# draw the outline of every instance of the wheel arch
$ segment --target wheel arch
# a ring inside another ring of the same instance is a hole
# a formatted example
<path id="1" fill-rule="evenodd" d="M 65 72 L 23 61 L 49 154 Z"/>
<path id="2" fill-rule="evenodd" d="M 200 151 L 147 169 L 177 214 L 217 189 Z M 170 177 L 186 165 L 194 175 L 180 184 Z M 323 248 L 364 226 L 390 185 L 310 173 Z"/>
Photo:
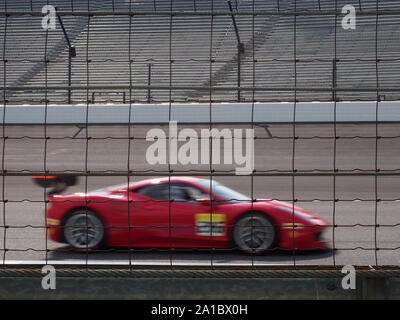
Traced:
<path id="1" fill-rule="evenodd" d="M 264 216 L 271 221 L 275 229 L 275 238 L 274 247 L 278 247 L 278 246 L 280 242 L 280 238 L 279 225 L 273 217 L 267 212 L 259 210 L 255 209 L 257 210 L 247 210 L 242 212 L 237 216 L 233 222 L 232 227 L 230 231 L 230 241 L 233 246 L 235 246 L 233 232 L 234 234 L 234 228 L 237 222 L 242 218 L 247 215 L 254 214 L 260 214 Z"/>
<path id="2" fill-rule="evenodd" d="M 60 225 L 62 232 L 60 232 L 60 237 L 62 242 L 66 244 L 66 240 L 64 234 L 64 227 L 67 220 L 70 216 L 77 212 L 82 211 L 87 211 L 88 214 L 93 214 L 98 218 L 99 218 L 102 223 L 104 227 L 104 243 L 107 243 L 107 230 L 106 226 L 105 221 L 100 213 L 94 209 L 90 207 L 86 206 L 79 206 L 71 209 L 66 212 L 63 217 L 61 221 Z"/>

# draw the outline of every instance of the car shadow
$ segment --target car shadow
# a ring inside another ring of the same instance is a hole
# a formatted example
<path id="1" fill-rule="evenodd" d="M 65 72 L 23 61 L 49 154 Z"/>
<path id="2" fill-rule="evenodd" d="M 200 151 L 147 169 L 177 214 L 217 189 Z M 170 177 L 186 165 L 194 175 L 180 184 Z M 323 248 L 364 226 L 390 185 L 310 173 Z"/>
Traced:
<path id="1" fill-rule="evenodd" d="M 215 250 L 203 249 L 174 249 L 170 250 L 167 248 L 110 248 L 102 250 L 89 252 L 83 251 L 77 251 L 68 246 L 63 246 L 50 251 L 48 257 L 50 260 L 65 261 L 76 261 L 99 263 L 109 263 L 158 265 L 177 264 L 194 264 L 198 265 L 221 264 L 249 265 L 258 264 L 319 264 L 332 264 L 333 250 L 328 248 L 324 249 L 304 251 L 278 250 L 273 250 L 260 254 L 251 254 L 232 249 Z"/>

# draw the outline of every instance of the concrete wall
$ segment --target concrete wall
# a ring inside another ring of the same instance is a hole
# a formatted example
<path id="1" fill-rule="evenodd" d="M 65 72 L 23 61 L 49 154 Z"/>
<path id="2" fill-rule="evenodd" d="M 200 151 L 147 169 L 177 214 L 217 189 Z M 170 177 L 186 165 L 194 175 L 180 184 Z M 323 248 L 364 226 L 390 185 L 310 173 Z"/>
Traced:
<path id="1" fill-rule="evenodd" d="M 125 105 L 112 104 L 104 105 L 56 105 L 41 106 L 37 105 L 10 105 L 5 107 L 5 118 L 3 122 L 4 106 L 0 106 L 0 124 L 73 124 L 82 124 L 87 122 L 91 124 L 125 124 L 129 122 L 137 124 L 166 123 L 170 120 L 175 120 L 181 123 L 210 123 L 210 104 L 172 104 L 170 108 L 169 103 L 148 105 L 144 104 Z M 313 102 L 309 103 L 297 103 L 295 107 L 293 103 L 242 103 L 220 103 L 211 105 L 211 123 L 247 123 L 253 121 L 257 123 L 293 123 L 295 111 L 295 122 L 333 122 L 335 118 L 335 104 L 330 102 Z M 395 122 L 400 122 L 400 101 L 391 102 L 341 102 L 336 104 L 336 122 L 344 122 Z M 131 118 L 129 121 L 129 110 L 131 110 Z"/>

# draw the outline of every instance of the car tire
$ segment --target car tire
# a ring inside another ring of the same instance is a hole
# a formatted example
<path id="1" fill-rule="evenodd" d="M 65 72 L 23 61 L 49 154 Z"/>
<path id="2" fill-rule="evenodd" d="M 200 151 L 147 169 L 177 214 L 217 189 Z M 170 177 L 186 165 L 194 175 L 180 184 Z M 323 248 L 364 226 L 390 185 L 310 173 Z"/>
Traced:
<path id="1" fill-rule="evenodd" d="M 236 247 L 245 252 L 250 253 L 261 253 L 266 251 L 275 247 L 277 242 L 277 230 L 272 220 L 266 214 L 255 212 L 249 212 L 240 217 L 236 222 L 233 229 L 233 241 Z"/>
<path id="2" fill-rule="evenodd" d="M 65 220 L 63 226 L 63 234 L 65 241 L 75 249 L 80 250 L 92 250 L 101 248 L 104 245 L 106 236 L 104 224 L 98 215 L 96 215 L 93 211 L 82 209 L 69 214 Z"/>

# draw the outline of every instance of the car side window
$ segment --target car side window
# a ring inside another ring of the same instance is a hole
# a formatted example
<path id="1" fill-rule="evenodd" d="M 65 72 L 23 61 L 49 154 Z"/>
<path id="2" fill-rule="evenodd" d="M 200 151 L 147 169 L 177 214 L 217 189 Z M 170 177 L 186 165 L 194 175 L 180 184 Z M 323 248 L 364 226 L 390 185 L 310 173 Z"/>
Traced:
<path id="1" fill-rule="evenodd" d="M 210 197 L 210 195 L 204 192 L 198 188 L 190 184 L 183 182 L 175 182 L 171 183 L 171 190 L 174 189 L 179 189 L 180 198 L 175 200 L 183 201 L 187 203 L 196 203 L 198 199 L 206 199 Z"/>
<path id="2" fill-rule="evenodd" d="M 189 184 L 181 182 L 174 182 L 170 183 L 164 183 L 152 185 L 144 186 L 133 191 L 144 196 L 158 200 L 167 201 L 170 199 L 175 201 L 188 202 L 195 202 L 197 199 L 210 197 L 209 195 L 203 192 L 199 189 Z"/>
<path id="3" fill-rule="evenodd" d="M 153 199 L 160 200 L 168 201 L 168 184 L 157 184 L 153 185 L 148 185 L 134 190 L 134 192 Z"/>
<path id="4" fill-rule="evenodd" d="M 206 199 L 210 197 L 210 195 L 204 192 L 198 188 L 192 185 L 185 183 L 180 183 L 182 182 L 178 183 L 177 183 L 182 190 L 184 190 L 187 195 L 187 201 L 191 202 L 195 202 L 199 199 Z"/>

